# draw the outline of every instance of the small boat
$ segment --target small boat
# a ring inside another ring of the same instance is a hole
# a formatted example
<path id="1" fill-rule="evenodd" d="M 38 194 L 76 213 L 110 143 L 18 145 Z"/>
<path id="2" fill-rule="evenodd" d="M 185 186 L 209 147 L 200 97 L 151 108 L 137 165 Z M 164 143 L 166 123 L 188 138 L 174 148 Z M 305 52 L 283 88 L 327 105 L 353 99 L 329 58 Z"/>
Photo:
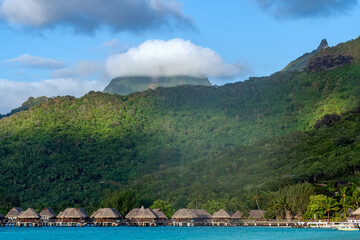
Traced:
<path id="1" fill-rule="evenodd" d="M 345 231 L 359 231 L 359 228 L 354 228 L 356 227 L 352 228 L 348 227 L 342 227 L 344 228 L 339 228 L 336 230 Z"/>
<path id="2" fill-rule="evenodd" d="M 358 231 L 360 230 L 358 226 L 351 225 L 349 226 L 341 227 L 337 228 L 337 230 L 344 231 Z"/>

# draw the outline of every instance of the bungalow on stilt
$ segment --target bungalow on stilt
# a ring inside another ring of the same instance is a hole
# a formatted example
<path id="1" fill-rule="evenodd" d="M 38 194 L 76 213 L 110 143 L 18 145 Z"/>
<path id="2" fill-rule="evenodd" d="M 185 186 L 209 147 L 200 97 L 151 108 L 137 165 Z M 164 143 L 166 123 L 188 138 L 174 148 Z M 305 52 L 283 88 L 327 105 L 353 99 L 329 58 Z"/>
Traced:
<path id="1" fill-rule="evenodd" d="M 129 224 L 139 226 L 155 226 L 159 225 L 157 223 L 158 216 L 149 208 L 144 208 L 144 206 L 140 207 L 142 208 L 136 208 L 130 211 L 126 216 L 126 218 L 129 222 Z"/>
<path id="2" fill-rule="evenodd" d="M 115 208 L 101 208 L 93 213 L 90 217 L 90 218 L 94 220 L 95 227 L 96 226 L 116 226 L 120 225 L 120 221 L 122 217 Z"/>
<path id="3" fill-rule="evenodd" d="M 24 210 L 18 207 L 13 207 L 8 213 L 5 217 L 7 221 L 7 223 L 11 225 L 16 223 L 17 221 L 18 223 L 18 217 L 23 211 Z"/>
<path id="4" fill-rule="evenodd" d="M 20 225 L 23 226 L 40 226 L 41 222 L 40 219 L 40 215 L 32 208 L 28 208 L 27 210 L 22 212 L 18 217 L 18 218 L 20 221 Z"/>
<path id="5" fill-rule="evenodd" d="M 59 219 L 60 225 L 61 226 L 84 226 L 88 223 L 89 217 L 89 216 L 84 209 L 80 208 L 67 208 L 60 214 L 59 214 L 57 218 Z"/>
<path id="6" fill-rule="evenodd" d="M 233 225 L 238 226 L 242 225 L 241 224 L 240 218 L 241 220 L 243 217 L 242 213 L 241 213 L 238 211 L 236 211 L 231 217 L 233 224 Z"/>
<path id="7" fill-rule="evenodd" d="M 43 223 L 43 224 L 48 226 L 53 225 L 54 221 L 55 223 L 56 217 L 57 217 L 55 212 L 50 208 L 43 208 L 41 212 L 39 214 Z"/>
<path id="8" fill-rule="evenodd" d="M 232 224 L 232 218 L 231 218 L 233 214 L 232 212 L 222 209 L 217 212 L 215 212 L 212 216 L 212 225 L 215 226 L 231 226 Z"/>

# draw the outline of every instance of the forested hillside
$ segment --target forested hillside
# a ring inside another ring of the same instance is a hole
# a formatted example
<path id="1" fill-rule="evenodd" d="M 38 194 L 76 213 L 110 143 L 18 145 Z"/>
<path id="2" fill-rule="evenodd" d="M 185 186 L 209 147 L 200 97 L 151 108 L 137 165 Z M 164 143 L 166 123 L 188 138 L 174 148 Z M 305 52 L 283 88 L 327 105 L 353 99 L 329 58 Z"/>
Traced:
<path id="1" fill-rule="evenodd" d="M 22 111 L 0 120 L 0 183 L 3 188 L 4 196 L 9 195 L 11 199 L 18 199 L 23 206 L 56 205 L 72 205 L 85 206 L 99 203 L 107 189 L 112 190 L 133 189 L 144 204 L 149 204 L 156 199 L 171 199 L 181 207 L 200 196 L 204 202 L 213 199 L 233 199 L 250 203 L 250 193 L 256 190 L 275 192 L 281 187 L 305 181 L 314 183 L 357 175 L 359 164 L 358 152 L 359 112 L 353 111 L 360 99 L 360 64 L 355 60 L 351 64 L 343 64 L 326 71 L 304 72 L 280 72 L 268 77 L 252 78 L 247 81 L 217 87 L 197 86 L 182 86 L 170 88 L 159 88 L 126 96 L 92 92 L 78 99 L 70 96 L 51 98 L 32 107 L 26 111 Z M 328 122 L 325 114 L 336 114 Z"/>

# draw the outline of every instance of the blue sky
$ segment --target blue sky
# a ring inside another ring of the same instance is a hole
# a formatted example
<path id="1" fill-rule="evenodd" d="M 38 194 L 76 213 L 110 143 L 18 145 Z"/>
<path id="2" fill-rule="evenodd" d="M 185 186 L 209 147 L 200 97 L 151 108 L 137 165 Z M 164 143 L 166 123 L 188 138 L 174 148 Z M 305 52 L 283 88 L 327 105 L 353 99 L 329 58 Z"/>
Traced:
<path id="1" fill-rule="evenodd" d="M 282 69 L 287 63 L 305 53 L 314 50 L 323 38 L 327 39 L 330 46 L 359 37 L 360 33 L 358 29 L 360 22 L 360 9 L 358 0 L 179 0 L 73 0 L 66 3 L 60 0 L 0 0 L 0 42 L 1 46 L 0 67 L 0 113 L 5 113 L 18 106 L 30 96 L 45 96 L 70 95 L 81 96 L 91 90 L 102 90 L 110 81 L 112 77 L 124 75 L 169 75 L 182 73 L 192 75 L 207 75 L 214 84 L 220 85 L 226 83 L 246 80 L 249 76 L 266 76 Z"/>

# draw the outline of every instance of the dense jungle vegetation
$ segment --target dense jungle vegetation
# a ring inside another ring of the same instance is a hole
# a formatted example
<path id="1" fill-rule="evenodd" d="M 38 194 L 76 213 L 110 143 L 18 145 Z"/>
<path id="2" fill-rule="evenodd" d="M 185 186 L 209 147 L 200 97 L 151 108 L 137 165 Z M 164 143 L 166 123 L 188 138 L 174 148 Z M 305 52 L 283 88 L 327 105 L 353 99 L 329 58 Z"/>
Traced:
<path id="1" fill-rule="evenodd" d="M 80 98 L 68 96 L 42 99 L 32 106 L 0 120 L 0 209 L 4 211 L 14 205 L 39 208 L 49 206 L 59 210 L 65 206 L 80 206 L 92 209 L 101 206 L 110 206 L 165 205 L 170 216 L 172 209 L 183 207 L 203 207 L 212 212 L 221 207 L 234 211 L 260 207 L 268 210 L 269 216 L 281 215 L 281 209 L 286 209 L 284 216 L 290 212 L 306 214 L 307 205 L 325 201 L 342 201 L 337 192 L 344 191 L 350 196 L 355 192 L 359 177 L 360 157 L 360 115 L 358 105 L 360 98 L 360 64 L 355 60 L 353 63 L 326 71 L 309 73 L 293 71 L 276 73 L 268 77 L 252 78 L 247 81 L 216 87 L 186 85 L 172 88 L 159 88 L 125 96 L 96 92 L 91 92 Z M 295 194 L 301 194 L 302 202 L 295 206 L 290 204 Z M 346 190 L 337 184 L 338 180 L 346 181 Z M 284 205 L 291 207 L 273 207 Z M 287 196 L 287 192 L 294 194 Z M 335 209 L 331 214 L 335 216 Z"/>

